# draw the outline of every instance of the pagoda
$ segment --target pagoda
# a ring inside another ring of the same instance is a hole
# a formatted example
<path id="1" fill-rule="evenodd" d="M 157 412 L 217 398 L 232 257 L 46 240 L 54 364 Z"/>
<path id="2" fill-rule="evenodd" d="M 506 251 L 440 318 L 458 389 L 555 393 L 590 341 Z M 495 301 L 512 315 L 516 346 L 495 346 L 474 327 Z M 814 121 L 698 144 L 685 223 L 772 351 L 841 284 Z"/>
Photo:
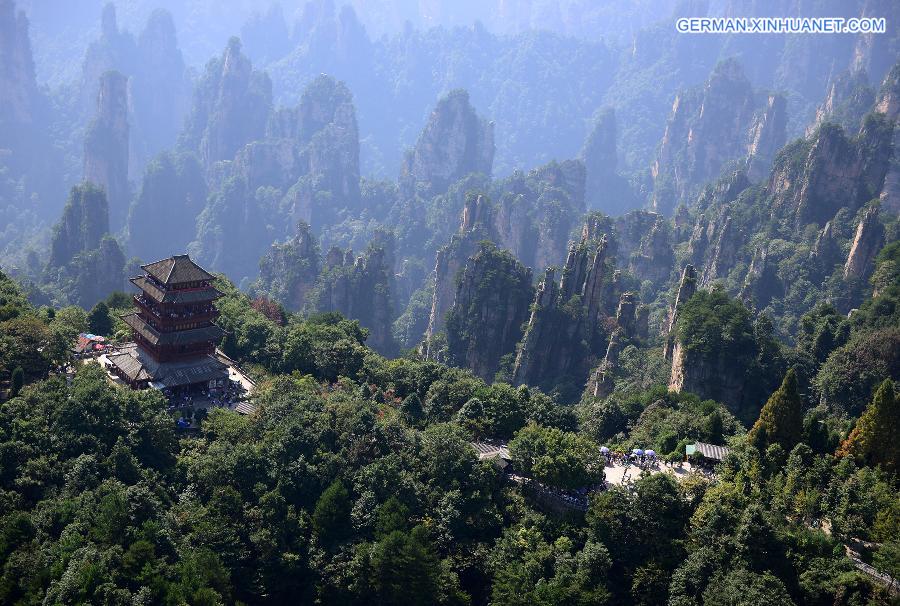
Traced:
<path id="1" fill-rule="evenodd" d="M 188 255 L 178 255 L 142 266 L 146 274 L 130 279 L 140 292 L 133 296 L 135 310 L 122 316 L 123 321 L 132 329 L 133 342 L 106 356 L 107 368 L 130 386 L 137 389 L 148 387 L 171 389 L 195 386 L 214 388 L 225 385 L 228 378 L 227 359 L 217 353 L 216 346 L 225 333 L 215 322 L 219 312 L 212 303 L 223 295 L 211 284 L 215 277 L 192 261 Z"/>

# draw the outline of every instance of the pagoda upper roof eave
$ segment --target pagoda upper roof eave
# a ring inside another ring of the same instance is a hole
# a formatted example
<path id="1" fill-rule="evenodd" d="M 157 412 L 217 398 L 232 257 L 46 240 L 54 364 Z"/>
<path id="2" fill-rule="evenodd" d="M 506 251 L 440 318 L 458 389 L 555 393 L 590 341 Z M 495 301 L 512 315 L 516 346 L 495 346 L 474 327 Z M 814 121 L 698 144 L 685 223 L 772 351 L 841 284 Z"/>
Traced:
<path id="1" fill-rule="evenodd" d="M 137 276 L 129 279 L 132 284 L 151 298 L 160 303 L 172 303 L 187 302 L 194 303 L 208 301 L 213 301 L 223 297 L 223 293 L 211 285 L 197 289 L 178 289 L 166 290 L 152 283 L 147 276 Z M 200 295 L 201 293 L 208 294 L 208 296 L 191 296 L 194 295 Z"/>

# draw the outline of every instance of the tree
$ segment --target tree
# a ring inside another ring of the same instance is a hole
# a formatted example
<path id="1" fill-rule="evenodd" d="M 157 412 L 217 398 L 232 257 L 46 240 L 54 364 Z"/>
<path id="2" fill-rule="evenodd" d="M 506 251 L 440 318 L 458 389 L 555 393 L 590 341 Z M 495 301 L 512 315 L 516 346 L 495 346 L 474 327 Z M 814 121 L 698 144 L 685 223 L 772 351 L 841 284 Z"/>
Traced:
<path id="1" fill-rule="evenodd" d="M 10 397 L 14 397 L 18 395 L 24 384 L 24 372 L 21 366 L 14 368 L 11 377 Z"/>
<path id="2" fill-rule="evenodd" d="M 340 480 L 335 480 L 321 495 L 315 506 L 312 518 L 313 527 L 323 544 L 333 546 L 344 540 L 348 535 L 351 528 L 350 520 L 351 504 L 349 493 L 346 488 Z"/>
<path id="3" fill-rule="evenodd" d="M 440 568 L 440 561 L 428 543 L 425 528 L 419 525 L 408 533 L 397 531 L 391 532 L 375 545 L 372 555 L 372 575 L 376 596 L 375 603 L 387 606 L 412 606 L 438 603 Z"/>
<path id="4" fill-rule="evenodd" d="M 803 425 L 803 402 L 799 392 L 796 372 L 792 369 L 787 372 L 781 385 L 772 395 L 762 409 L 758 419 L 748 434 L 748 442 L 763 452 L 772 444 L 780 444 L 785 452 L 790 452 L 802 437 Z"/>
<path id="5" fill-rule="evenodd" d="M 893 473 L 900 473 L 900 396 L 895 392 L 892 380 L 886 379 L 878 388 L 871 402 L 860 417 L 851 433 L 838 450 L 838 456 L 850 456 L 867 465 L 879 465 Z"/>
<path id="6" fill-rule="evenodd" d="M 413 424 L 417 423 L 423 418 L 424 414 L 423 406 L 418 394 L 413 393 L 404 398 L 401 404 L 401 411 L 405 419 L 409 422 Z"/>
<path id="7" fill-rule="evenodd" d="M 547 428 L 531 423 L 517 433 L 515 438 L 509 443 L 510 455 L 521 473 L 532 476 L 538 481 L 560 487 L 574 489 L 594 484 L 603 480 L 603 471 L 597 445 L 589 439 L 582 436 L 555 428 Z"/>
<path id="8" fill-rule="evenodd" d="M 710 583 L 703 595 L 702 603 L 708 606 L 747 606 L 763 604 L 770 606 L 790 606 L 794 605 L 783 582 L 776 577 L 769 573 L 758 574 L 745 569 L 737 569 L 722 577 Z"/>
<path id="9" fill-rule="evenodd" d="M 87 317 L 88 328 L 91 333 L 99 335 L 109 335 L 112 331 L 113 326 L 108 305 L 104 301 L 100 301 L 91 309 Z"/>

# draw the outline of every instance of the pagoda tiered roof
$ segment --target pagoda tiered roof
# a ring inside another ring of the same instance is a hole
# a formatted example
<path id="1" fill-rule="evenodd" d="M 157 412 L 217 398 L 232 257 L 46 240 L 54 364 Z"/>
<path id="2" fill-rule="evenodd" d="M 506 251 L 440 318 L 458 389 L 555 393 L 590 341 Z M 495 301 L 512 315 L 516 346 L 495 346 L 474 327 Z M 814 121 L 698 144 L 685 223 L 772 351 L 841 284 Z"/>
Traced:
<path id="1" fill-rule="evenodd" d="M 106 356 L 108 361 L 117 368 L 120 376 L 127 380 L 130 384 L 152 382 L 158 386 L 172 388 L 186 385 L 201 384 L 211 380 L 228 377 L 228 365 L 216 355 L 205 355 L 196 360 L 161 363 L 156 361 L 134 344 L 129 344 Z"/>
<path id="2" fill-rule="evenodd" d="M 212 286 L 208 286 L 192 289 L 164 290 L 153 280 L 144 275 L 129 279 L 133 284 L 154 300 L 160 303 L 182 303 L 186 304 L 212 301 L 224 296 L 222 292 Z"/>
<path id="3" fill-rule="evenodd" d="M 214 276 L 192 261 L 187 254 L 175 256 L 141 266 L 149 275 L 162 284 L 168 286 L 215 280 Z"/>
<path id="4" fill-rule="evenodd" d="M 123 321 L 151 345 L 180 345 L 208 341 L 214 343 L 220 341 L 226 332 L 218 326 L 214 324 L 198 328 L 168 332 L 162 332 L 149 325 L 136 311 L 122 316 Z"/>

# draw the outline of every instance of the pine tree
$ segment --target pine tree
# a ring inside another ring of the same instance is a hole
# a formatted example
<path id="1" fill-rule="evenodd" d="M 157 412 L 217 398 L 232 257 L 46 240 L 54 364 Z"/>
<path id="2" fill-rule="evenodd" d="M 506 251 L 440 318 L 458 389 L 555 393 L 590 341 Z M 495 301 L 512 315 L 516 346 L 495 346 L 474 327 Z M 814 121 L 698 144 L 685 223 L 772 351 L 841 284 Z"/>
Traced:
<path id="1" fill-rule="evenodd" d="M 895 392 L 892 380 L 886 379 L 877 389 L 872 401 L 867 407 L 857 422 L 854 429 L 838 450 L 838 456 L 851 456 L 864 464 L 881 466 L 888 471 L 896 473 L 900 470 L 900 395 Z"/>
<path id="2" fill-rule="evenodd" d="M 749 432 L 748 437 L 749 442 L 764 453 L 768 447 L 774 444 L 780 444 L 785 452 L 790 452 L 797 443 L 801 440 L 803 428 L 803 402 L 799 392 L 795 371 L 791 368 L 786 375 L 780 387 L 773 393 L 760 412 L 759 418 Z"/>

